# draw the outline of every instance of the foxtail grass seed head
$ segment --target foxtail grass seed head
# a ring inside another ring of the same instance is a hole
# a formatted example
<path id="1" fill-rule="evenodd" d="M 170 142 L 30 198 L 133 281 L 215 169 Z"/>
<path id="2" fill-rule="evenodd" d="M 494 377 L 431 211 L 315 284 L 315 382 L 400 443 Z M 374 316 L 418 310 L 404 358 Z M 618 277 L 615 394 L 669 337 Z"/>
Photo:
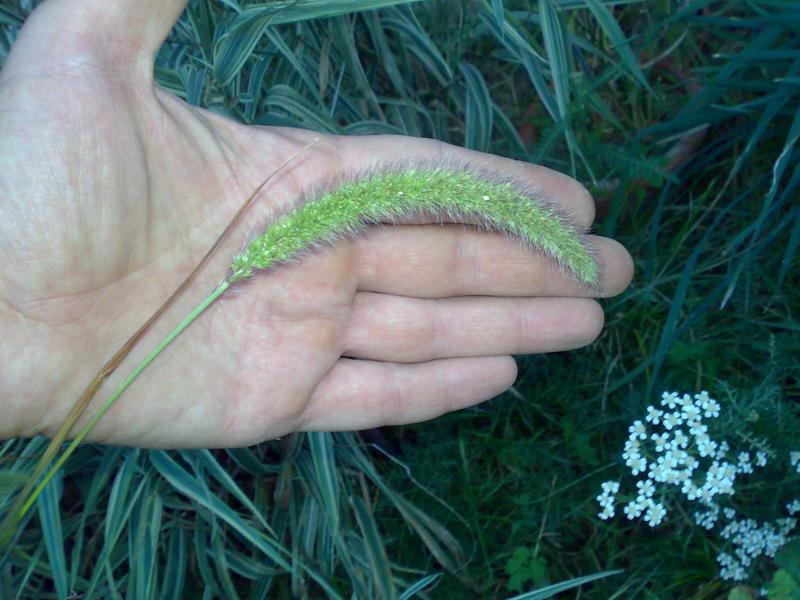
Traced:
<path id="1" fill-rule="evenodd" d="M 553 207 L 547 204 L 537 192 L 518 183 L 462 165 L 430 167 L 420 166 L 406 168 L 390 167 L 344 183 L 303 204 L 297 209 L 280 217 L 250 242 L 234 260 L 228 281 L 232 284 L 251 277 L 255 272 L 292 259 L 304 251 L 346 236 L 357 235 L 366 225 L 422 214 L 431 214 L 443 221 L 467 221 L 485 229 L 504 233 L 520 241 L 524 246 L 542 251 L 580 283 L 596 288 L 599 276 L 597 264 L 583 236 Z"/>

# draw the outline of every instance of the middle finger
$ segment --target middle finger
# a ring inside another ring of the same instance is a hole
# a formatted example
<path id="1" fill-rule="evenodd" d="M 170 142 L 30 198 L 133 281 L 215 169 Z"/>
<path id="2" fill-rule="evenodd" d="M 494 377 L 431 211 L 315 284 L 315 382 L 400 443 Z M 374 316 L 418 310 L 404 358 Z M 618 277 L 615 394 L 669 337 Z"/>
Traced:
<path id="1" fill-rule="evenodd" d="M 603 327 L 604 319 L 602 308 L 595 300 L 584 298 L 517 298 L 471 297 L 436 299 L 423 299 L 372 293 L 360 292 L 355 297 L 349 326 L 345 335 L 344 357 L 403 363 L 418 362 L 447 358 L 539 353 L 567 350 L 587 345 L 596 339 Z"/>

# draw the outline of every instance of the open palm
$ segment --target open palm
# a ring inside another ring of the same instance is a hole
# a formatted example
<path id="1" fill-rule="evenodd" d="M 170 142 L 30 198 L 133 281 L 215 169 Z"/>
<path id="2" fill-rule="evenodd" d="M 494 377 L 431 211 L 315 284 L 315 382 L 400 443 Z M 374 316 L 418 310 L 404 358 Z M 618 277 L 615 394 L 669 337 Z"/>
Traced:
<path id="1" fill-rule="evenodd" d="M 188 105 L 153 85 L 152 57 L 185 3 L 181 0 L 48 0 L 29 18 L 0 76 L 0 408 L 0 436 L 53 434 L 93 374 L 160 304 L 192 269 L 258 183 L 317 134 L 308 131 L 244 126 Z M 361 428 L 422 420 L 490 398 L 512 384 L 517 370 L 510 354 L 561 350 L 583 345 L 595 339 L 604 323 L 599 305 L 544 258 L 531 255 L 501 237 L 465 227 L 417 224 L 379 228 L 261 276 L 224 297 L 165 352 L 102 420 L 89 439 L 113 443 L 163 447 L 245 445 L 296 430 Z M 135 364 L 223 277 L 230 259 L 246 238 L 276 210 L 286 210 L 304 190 L 335 175 L 393 159 L 447 155 L 470 159 L 534 182 L 563 205 L 579 226 L 588 228 L 594 216 L 591 200 L 578 183 L 546 169 L 413 138 L 324 136 L 278 176 L 194 284 L 139 345 L 98 394 L 89 415 Z M 630 281 L 631 265 L 627 251 L 611 240 L 595 238 L 606 295 L 617 293 Z"/>

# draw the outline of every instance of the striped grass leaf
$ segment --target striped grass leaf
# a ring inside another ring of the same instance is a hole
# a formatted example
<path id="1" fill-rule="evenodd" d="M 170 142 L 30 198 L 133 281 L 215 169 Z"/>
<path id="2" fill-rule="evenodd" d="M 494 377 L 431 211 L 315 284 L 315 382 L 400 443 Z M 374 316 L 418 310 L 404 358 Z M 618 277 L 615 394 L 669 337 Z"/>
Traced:
<path id="1" fill-rule="evenodd" d="M 568 35 L 555 7 L 552 0 L 539 0 L 539 9 L 543 39 L 554 88 L 559 119 L 568 128 L 570 121 L 569 110 L 571 90 L 570 77 L 570 71 L 567 45 L 568 41 Z"/>
<path id="2" fill-rule="evenodd" d="M 287 549 L 248 523 L 217 496 L 209 491 L 204 483 L 196 476 L 191 475 L 164 451 L 153 451 L 148 455 L 155 468 L 174 489 L 197 504 L 207 509 L 215 519 L 219 519 L 225 522 L 256 550 L 262 553 L 285 571 L 290 571 L 294 568 L 301 569 L 313 579 L 333 598 L 342 598 L 329 582 L 320 576 L 318 572 L 300 560 L 292 565 L 287 559 L 291 554 Z"/>
<path id="3" fill-rule="evenodd" d="M 24 21 L 24 16 L 11 7 L 2 5 L 0 5 L 0 25 L 7 25 L 15 28 L 21 26 Z"/>
<path id="4" fill-rule="evenodd" d="M 267 9 L 274 14 L 273 24 L 277 25 L 317 19 L 325 19 L 355 12 L 362 12 L 417 2 L 421 0 L 359 0 L 355 2 L 351 0 L 283 0 L 266 4 L 256 5 L 248 8 L 243 14 L 249 11 L 255 12 Z"/>
<path id="5" fill-rule="evenodd" d="M 493 103 L 493 113 L 498 132 L 501 134 L 503 139 L 507 140 L 509 146 L 508 155 L 520 159 L 527 159 L 527 153 L 524 142 L 521 138 L 517 129 L 499 105 Z"/>
<path id="6" fill-rule="evenodd" d="M 387 553 L 372 513 L 364 501 L 356 496 L 350 496 L 349 501 L 363 538 L 365 550 L 369 564 L 369 569 L 374 593 L 373 597 L 383 600 L 394 600 L 398 597 Z"/>
<path id="7" fill-rule="evenodd" d="M 32 596 L 23 596 L 24 593 L 35 589 L 36 581 L 34 577 L 36 570 L 41 572 L 43 563 L 42 556 L 47 550 L 39 543 L 28 558 L 26 568 L 20 573 L 13 577 L 11 569 L 0 569 L 0 591 L 17 589 L 17 593 L 13 600 L 26 600 Z"/>
<path id="8" fill-rule="evenodd" d="M 623 570 L 613 570 L 611 571 L 605 571 L 572 579 L 547 586 L 538 590 L 521 594 L 506 600 L 543 600 L 554 596 L 562 592 L 579 587 L 587 583 L 624 572 Z"/>
<path id="9" fill-rule="evenodd" d="M 441 578 L 442 573 L 436 573 L 426 576 L 417 581 L 403 591 L 403 593 L 399 596 L 399 600 L 410 600 L 429 588 Z"/>
<path id="10" fill-rule="evenodd" d="M 24 486 L 27 481 L 28 477 L 27 475 L 20 473 L 16 473 L 8 471 L 0 471 L 0 498 L 8 496 L 19 489 Z"/>
<path id="11" fill-rule="evenodd" d="M 484 79 L 480 72 L 471 64 L 462 62 L 459 66 L 465 81 L 466 96 L 464 117 L 465 125 L 465 131 L 464 146 L 476 150 L 486 152 L 490 149 L 493 126 L 493 104 Z"/>
<path id="12" fill-rule="evenodd" d="M 192 455 L 201 469 L 222 485 L 223 489 L 234 497 L 245 506 L 264 528 L 268 530 L 271 535 L 275 535 L 265 517 L 228 473 L 219 463 L 214 456 L 209 450 L 204 449 L 192 453 Z"/>
<path id="13" fill-rule="evenodd" d="M 304 97 L 288 86 L 281 84 L 270 87 L 264 103 L 268 107 L 286 112 L 289 117 L 287 123 L 319 131 L 330 133 L 339 133 L 339 126 L 331 120 L 325 118 L 307 102 Z M 256 118 L 256 124 L 279 124 L 268 118 Z"/>
<path id="14" fill-rule="evenodd" d="M 146 488 L 128 521 L 128 556 L 129 568 L 126 598 L 155 598 L 160 569 L 160 558 L 158 552 L 163 512 L 163 503 L 154 483 L 148 476 Z"/>
<path id="15" fill-rule="evenodd" d="M 250 70 L 247 92 L 249 100 L 244 103 L 245 107 L 243 113 L 243 117 L 248 124 L 253 121 L 260 106 L 264 93 L 264 80 L 273 62 L 274 54 L 268 54 L 260 57 L 254 61 L 254 65 Z"/>
<path id="16" fill-rule="evenodd" d="M 340 435 L 337 439 L 340 447 L 339 454 L 366 476 L 377 486 L 386 499 L 394 505 L 406 522 L 417 534 L 434 557 L 443 567 L 467 584 L 472 584 L 465 572 L 466 561 L 461 545 L 449 530 L 436 520 L 416 507 L 404 497 L 392 489 L 380 476 L 371 462 L 352 437 Z"/>
<path id="17" fill-rule="evenodd" d="M 188 531 L 178 523 L 171 523 L 165 536 L 167 540 L 166 559 L 163 570 L 164 574 L 160 589 L 159 600 L 181 600 L 185 587 L 187 568 L 189 562 L 188 547 Z"/>
<path id="18" fill-rule="evenodd" d="M 232 20 L 224 33 L 215 43 L 213 54 L 214 73 L 217 80 L 222 86 L 228 85 L 244 66 L 269 26 L 274 26 L 313 19 L 329 18 L 353 12 L 354 6 L 351 0 L 306 0 L 301 2 L 294 1 L 280 2 L 252 6 L 240 11 Z M 407 3 L 417 0 L 362 0 L 357 8 L 361 11 Z"/>
<path id="19" fill-rule="evenodd" d="M 227 523 L 240 535 L 271 560 L 284 569 L 289 569 L 290 566 L 284 557 L 287 551 L 267 538 L 268 537 L 250 525 L 217 496 L 209 491 L 205 482 L 201 482 L 198 476 L 193 476 L 165 452 L 161 451 L 151 451 L 149 455 L 150 460 L 156 469 L 175 490 L 197 504 L 208 509 L 213 516 Z"/>
<path id="20" fill-rule="evenodd" d="M 502 24 L 495 20 L 495 15 L 489 10 L 483 9 L 480 14 L 480 18 L 490 31 L 510 54 L 524 67 L 539 98 L 548 113 L 555 121 L 559 121 L 559 109 L 555 98 L 549 87 L 543 70 L 547 65 L 547 61 L 538 53 L 532 47 L 518 32 L 516 28 L 512 26 L 508 19 L 504 20 Z"/>
<path id="21" fill-rule="evenodd" d="M 343 132 L 348 135 L 369 135 L 378 134 L 401 135 L 412 135 L 409 125 L 399 126 L 379 121 L 369 120 L 363 120 L 345 127 Z"/>
<path id="22" fill-rule="evenodd" d="M 570 79 L 570 52 L 568 48 L 569 36 L 565 25 L 559 16 L 557 7 L 553 4 L 553 0 L 539 0 L 539 10 L 541 19 L 543 39 L 551 74 L 558 110 L 558 125 L 562 127 L 573 164 L 571 171 L 575 172 L 575 168 L 573 155 L 577 154 L 582 161 L 593 180 L 595 179 L 592 169 L 582 152 L 577 142 L 572 126 L 570 111 L 571 84 Z"/>
<path id="23" fill-rule="evenodd" d="M 361 96 L 367 100 L 380 120 L 384 120 L 382 111 L 360 59 L 353 32 L 354 20 L 346 15 L 331 20 L 334 46 L 337 48 L 344 65 L 353 78 L 356 86 L 361 92 Z"/>
<path id="24" fill-rule="evenodd" d="M 409 94 L 406 81 L 410 78 L 410 74 L 401 72 L 395 53 L 391 50 L 389 41 L 385 33 L 379 11 L 370 11 L 360 15 L 367 27 L 372 43 L 374 49 L 377 55 L 378 62 L 382 67 L 392 84 L 396 93 L 402 98 L 408 98 Z"/>
<path id="25" fill-rule="evenodd" d="M 215 31 L 216 25 L 210 2 L 206 0 L 188 3 L 185 13 L 187 22 L 190 30 L 188 37 L 192 39 L 198 44 L 202 57 L 207 64 L 213 64 L 213 52 Z"/>
<path id="26" fill-rule="evenodd" d="M 198 511 L 193 528 L 193 550 L 194 565 L 204 588 L 205 592 L 211 591 L 210 598 L 224 598 L 220 584 L 215 574 L 209 554 L 208 549 L 211 545 L 210 537 L 212 536 L 207 518 Z"/>
<path id="27" fill-rule="evenodd" d="M 500 25 L 501 31 L 501 35 L 505 35 L 502 31 L 505 25 L 505 15 L 504 0 L 491 0 L 491 8 L 495 21 Z"/>
<path id="28" fill-rule="evenodd" d="M 236 548 L 225 547 L 225 561 L 232 572 L 251 580 L 270 578 L 283 574 L 282 570 L 271 568 L 262 561 L 256 558 L 243 553 Z"/>
<path id="29" fill-rule="evenodd" d="M 610 41 L 615 51 L 619 54 L 622 66 L 633 80 L 652 93 L 651 89 L 630 46 L 629 42 L 611 11 L 601 0 L 585 0 L 587 6 Z"/>
<path id="30" fill-rule="evenodd" d="M 68 573 L 64 548 L 64 540 L 62 526 L 62 519 L 59 504 L 63 488 L 63 474 L 60 472 L 45 489 L 37 500 L 37 506 L 43 539 L 49 561 L 50 573 L 59 598 L 65 598 L 69 595 L 68 582 Z"/>
<path id="31" fill-rule="evenodd" d="M 86 594 L 91 597 L 100 581 L 101 577 L 105 576 L 108 587 L 118 597 L 117 585 L 113 574 L 115 567 L 112 562 L 114 556 L 126 556 L 116 551 L 118 543 L 123 532 L 147 485 L 148 481 L 146 477 L 137 482 L 133 481 L 138 468 L 138 462 L 141 450 L 135 449 L 128 452 L 121 467 L 117 472 L 108 500 L 106 511 L 103 544 L 99 557 L 94 565 Z M 135 484 L 132 495 L 129 490 Z"/>
<path id="32" fill-rule="evenodd" d="M 233 600 L 239 600 L 239 596 L 236 590 L 236 587 L 232 579 L 225 549 L 226 543 L 221 528 L 216 527 L 212 527 L 211 536 L 211 544 L 206 550 L 216 571 L 221 587 L 223 597 Z"/>
<path id="33" fill-rule="evenodd" d="M 268 27 L 265 32 L 271 44 L 276 48 L 278 52 L 293 69 L 303 82 L 307 91 L 311 94 L 318 105 L 322 105 L 319 87 L 299 56 L 293 51 L 285 41 L 280 33 L 276 28 Z"/>
<path id="34" fill-rule="evenodd" d="M 300 518 L 298 522 L 303 524 L 303 528 L 300 532 L 299 540 L 299 544 L 306 556 L 315 556 L 319 555 L 332 557 L 333 552 L 322 552 L 318 551 L 318 543 L 327 538 L 325 528 L 325 518 L 320 504 L 310 494 L 305 497 L 300 509 Z M 330 575 L 333 570 L 333 560 L 323 561 L 326 574 Z"/>
<path id="35" fill-rule="evenodd" d="M 85 568 L 89 555 L 85 554 L 84 539 L 87 533 L 93 538 L 93 531 L 87 530 L 92 522 L 100 515 L 107 512 L 107 506 L 99 504 L 108 492 L 108 484 L 117 467 L 125 454 L 134 451 L 116 447 L 111 447 L 104 449 L 94 470 L 90 486 L 82 501 L 79 521 L 74 533 L 71 557 L 70 588 L 77 589 L 77 582 L 80 574 Z"/>
<path id="36" fill-rule="evenodd" d="M 214 77 L 220 86 L 227 86 L 236 77 L 250 57 L 269 26 L 274 15 L 271 11 L 255 10 L 239 14 L 236 18 L 232 19 L 228 28 L 215 42 L 212 59 Z"/>
<path id="37" fill-rule="evenodd" d="M 311 462 L 313 466 L 313 479 L 318 487 L 320 501 L 325 510 L 327 518 L 331 526 L 331 535 L 335 538 L 339 538 L 340 520 L 340 485 L 336 457 L 331 433 L 323 432 L 312 432 L 307 434 L 309 445 Z"/>
<path id="38" fill-rule="evenodd" d="M 734 275 L 722 298 L 720 308 L 724 308 L 735 288 L 742 273 L 752 259 L 751 251 L 759 241 L 759 237 L 765 224 L 768 215 L 771 210 L 786 168 L 789 164 L 800 135 L 800 109 L 797 109 L 782 149 L 772 166 L 772 180 L 760 212 L 753 226 L 753 230 L 749 237 L 751 241 L 749 249 L 736 266 Z M 795 178 L 800 172 L 800 168 L 795 166 Z M 792 179 L 788 184 L 792 186 Z M 795 179 L 794 186 L 798 185 Z"/>
<path id="39" fill-rule="evenodd" d="M 203 100 L 206 87 L 207 71 L 206 67 L 196 67 L 192 65 L 188 65 L 179 71 L 183 80 L 182 86 L 185 90 L 185 98 L 188 103 L 195 106 L 204 106 Z"/>
<path id="40" fill-rule="evenodd" d="M 382 18 L 381 22 L 384 29 L 393 31 L 400 35 L 404 47 L 424 66 L 426 71 L 435 77 L 441 85 L 448 85 L 453 77 L 452 71 L 438 48 L 425 31 L 421 29 L 418 23 L 408 17 L 408 15 L 400 11 L 391 11 L 389 16 Z"/>

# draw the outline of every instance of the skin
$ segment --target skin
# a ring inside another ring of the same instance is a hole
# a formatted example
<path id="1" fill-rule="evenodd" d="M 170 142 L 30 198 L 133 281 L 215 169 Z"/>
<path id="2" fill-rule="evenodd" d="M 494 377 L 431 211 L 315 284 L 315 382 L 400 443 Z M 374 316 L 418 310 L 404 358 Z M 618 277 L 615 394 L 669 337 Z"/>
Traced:
<path id="1" fill-rule="evenodd" d="M 174 0 L 47 0 L 27 20 L 0 77 L 0 438 L 54 433 L 94 373 L 158 306 L 204 254 L 248 195 L 277 166 L 318 134 L 294 129 L 248 127 L 188 105 L 153 84 L 153 56 L 186 3 Z M 149 447 L 211 447 L 247 445 L 294 431 L 352 429 L 421 421 L 486 400 L 509 388 L 517 373 L 511 354 L 568 350 L 591 343 L 602 330 L 603 313 L 593 294 L 541 257 L 500 236 L 461 225 L 432 225 L 421 222 L 375 229 L 257 277 L 222 298 L 151 365 L 87 438 L 98 442 Z M 578 228 L 590 227 L 594 216 L 593 200 L 579 183 L 551 170 L 422 139 L 390 136 L 322 137 L 277 177 L 189 290 L 153 329 L 105 384 L 78 424 L 82 425 L 138 361 L 224 277 L 228 264 L 250 234 L 261 230 L 270 212 L 290 208 L 304 187 L 382 161 L 399 160 L 409 156 L 469 160 L 531 182 L 561 206 Z M 613 239 L 592 238 L 601 266 L 601 296 L 613 296 L 628 286 L 633 272 L 630 255 Z"/>

